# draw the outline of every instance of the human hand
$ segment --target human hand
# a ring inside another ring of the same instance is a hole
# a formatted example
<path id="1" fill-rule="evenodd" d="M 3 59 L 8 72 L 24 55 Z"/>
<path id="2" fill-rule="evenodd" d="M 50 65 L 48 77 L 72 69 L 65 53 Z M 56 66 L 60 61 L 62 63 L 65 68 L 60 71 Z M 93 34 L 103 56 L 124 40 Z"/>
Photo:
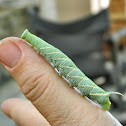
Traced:
<path id="1" fill-rule="evenodd" d="M 9 37 L 1 41 L 0 48 L 0 59 L 1 63 L 6 69 L 14 78 L 17 82 L 21 90 L 24 94 L 32 103 L 18 99 L 9 99 L 5 101 L 2 105 L 2 109 L 4 113 L 14 120 L 18 125 L 23 126 L 61 126 L 118 126 L 122 125 L 107 111 L 103 110 L 85 97 L 81 97 L 80 94 L 71 88 L 69 86 L 65 80 L 57 74 L 55 70 L 50 63 L 46 61 L 43 57 L 36 53 L 36 51 L 23 40 L 18 38 L 13 37 Z"/>

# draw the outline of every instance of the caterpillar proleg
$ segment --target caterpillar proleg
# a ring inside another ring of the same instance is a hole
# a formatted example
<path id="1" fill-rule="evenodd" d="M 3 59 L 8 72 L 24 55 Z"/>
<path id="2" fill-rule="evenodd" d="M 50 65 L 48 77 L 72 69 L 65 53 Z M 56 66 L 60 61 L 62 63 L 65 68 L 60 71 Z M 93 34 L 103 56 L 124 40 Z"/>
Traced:
<path id="1" fill-rule="evenodd" d="M 21 37 L 23 39 L 30 43 L 35 49 L 49 61 L 53 66 L 54 67 L 59 71 L 59 74 L 67 79 L 71 87 L 73 87 L 77 88 L 82 96 L 86 96 L 90 99 L 97 102 L 99 104 L 100 104 L 103 110 L 108 110 L 110 107 L 111 101 L 110 103 L 109 96 L 112 94 L 117 94 L 122 95 L 121 93 L 115 92 L 107 92 L 103 90 L 103 89 L 98 86 L 82 72 L 74 63 L 71 59 L 58 49 L 51 45 L 46 42 L 40 38 L 32 34 L 26 29 L 23 33 Z"/>

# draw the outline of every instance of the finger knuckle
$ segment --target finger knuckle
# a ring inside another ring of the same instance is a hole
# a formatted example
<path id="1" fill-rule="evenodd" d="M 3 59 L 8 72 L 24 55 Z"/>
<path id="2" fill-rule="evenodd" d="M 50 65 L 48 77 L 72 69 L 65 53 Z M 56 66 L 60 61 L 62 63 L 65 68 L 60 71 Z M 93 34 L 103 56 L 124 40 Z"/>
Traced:
<path id="1" fill-rule="evenodd" d="M 45 92 L 49 91 L 50 86 L 48 85 L 52 85 L 49 83 L 51 83 L 50 79 L 50 75 L 47 73 L 44 74 L 35 72 L 33 73 L 31 73 L 25 80 L 24 78 L 23 84 L 20 85 L 22 85 L 21 88 L 21 89 L 24 94 L 29 100 L 33 102 L 34 101 L 35 101 L 41 97 L 43 95 L 44 95 Z"/>

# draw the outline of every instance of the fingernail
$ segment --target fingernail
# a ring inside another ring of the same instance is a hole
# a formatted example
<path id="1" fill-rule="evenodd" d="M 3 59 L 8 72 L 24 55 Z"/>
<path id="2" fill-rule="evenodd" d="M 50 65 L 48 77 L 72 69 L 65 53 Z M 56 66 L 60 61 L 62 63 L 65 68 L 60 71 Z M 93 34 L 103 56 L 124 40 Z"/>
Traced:
<path id="1" fill-rule="evenodd" d="M 18 62 L 21 57 L 21 54 L 22 56 L 20 49 L 15 45 L 10 43 L 6 43 L 4 44 L 0 44 L 0 61 L 5 65 L 11 68 L 15 66 Z"/>

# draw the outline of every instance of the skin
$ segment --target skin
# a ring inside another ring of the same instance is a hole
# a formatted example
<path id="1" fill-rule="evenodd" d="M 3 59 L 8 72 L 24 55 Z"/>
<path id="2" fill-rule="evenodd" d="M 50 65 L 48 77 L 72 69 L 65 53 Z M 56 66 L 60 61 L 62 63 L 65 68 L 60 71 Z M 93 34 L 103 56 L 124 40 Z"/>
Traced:
<path id="1" fill-rule="evenodd" d="M 57 74 L 53 67 L 28 44 L 24 40 L 14 37 L 10 37 L 5 39 L 0 42 L 0 62 L 13 77 L 17 82 L 21 90 L 30 102 L 17 99 L 9 99 L 3 102 L 1 107 L 3 112 L 8 116 L 14 120 L 19 126 L 33 126 L 102 126 L 122 126 L 109 112 L 102 109 L 85 97 L 85 98 L 81 97 L 74 89 L 70 88 L 67 82 L 61 77 Z"/>

